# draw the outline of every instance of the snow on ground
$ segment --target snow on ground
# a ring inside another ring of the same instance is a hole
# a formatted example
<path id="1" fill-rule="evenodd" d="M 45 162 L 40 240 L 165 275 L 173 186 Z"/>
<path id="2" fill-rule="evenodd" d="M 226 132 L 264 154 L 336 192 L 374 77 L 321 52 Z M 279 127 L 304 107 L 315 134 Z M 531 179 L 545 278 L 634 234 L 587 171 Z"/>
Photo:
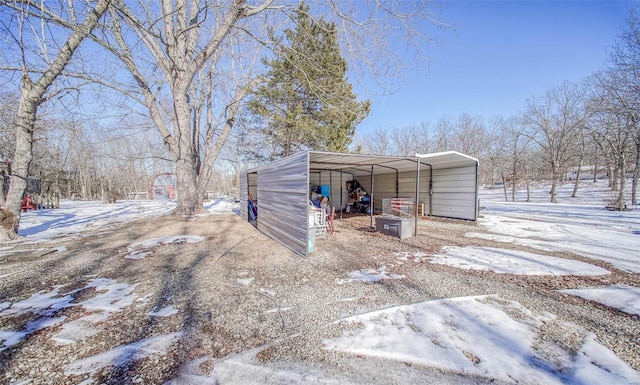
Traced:
<path id="1" fill-rule="evenodd" d="M 111 314 L 131 305 L 137 297 L 133 293 L 136 285 L 129 285 L 105 278 L 93 278 L 83 288 L 61 293 L 62 285 L 48 292 L 42 291 L 16 303 L 2 302 L 0 317 L 11 315 L 31 313 L 40 317 L 27 323 L 23 329 L 18 331 L 0 330 L 0 352 L 19 343 L 33 333 L 46 328 L 59 327 L 58 331 L 51 337 L 54 343 L 61 345 L 68 345 L 97 334 L 101 329 L 101 324 L 105 322 Z M 182 333 L 178 332 L 164 335 L 159 335 L 140 340 L 126 345 L 118 346 L 110 350 L 69 363 L 65 371 L 67 375 L 88 373 L 92 375 L 103 367 L 121 365 L 141 359 L 153 354 L 162 354 L 181 337 Z M 60 310 L 74 306 L 81 307 L 89 314 L 68 322 L 66 316 L 52 317 Z M 95 289 L 95 296 L 74 304 L 74 294 L 88 289 Z M 177 313 L 177 308 L 170 306 L 148 314 L 152 316 L 167 317 Z M 86 383 L 93 383 L 90 376 Z"/>
<path id="2" fill-rule="evenodd" d="M 567 207 L 566 205 L 511 203 L 486 203 L 487 211 L 481 223 L 482 227 L 497 235 L 493 237 L 483 234 L 483 238 L 512 243 L 544 250 L 561 252 L 565 251 L 579 254 L 586 257 L 607 262 L 619 269 L 636 273 L 640 273 L 640 232 L 640 211 L 620 213 L 608 211 L 596 206 Z M 474 232 L 467 236 L 478 236 Z"/>
<path id="3" fill-rule="evenodd" d="M 248 278 L 240 278 L 236 279 L 236 282 L 244 286 L 248 286 L 253 282 L 254 278 L 255 277 L 250 277 Z"/>
<path id="4" fill-rule="evenodd" d="M 522 251 L 485 247 L 452 247 L 443 248 L 443 253 L 432 256 L 430 263 L 444 264 L 464 269 L 483 270 L 489 270 L 499 273 L 530 275 L 551 275 L 555 276 L 564 275 L 600 275 L 609 274 L 610 272 L 600 267 L 579 261 L 548 256 Z"/>
<path id="5" fill-rule="evenodd" d="M 98 354 L 74 361 L 70 363 L 65 371 L 65 375 L 78 375 L 88 373 L 92 375 L 99 370 L 108 366 L 124 366 L 129 363 L 133 362 L 154 354 L 162 354 L 183 335 L 180 331 L 168 334 L 155 336 L 143 339 L 126 345 L 122 345 Z M 88 383 L 92 383 L 90 376 Z"/>
<path id="6" fill-rule="evenodd" d="M 499 190 L 480 189 L 482 211 L 481 226 L 490 231 L 493 235 L 470 233 L 466 236 L 487 238 L 502 242 L 508 242 L 549 251 L 572 252 L 591 258 L 610 263 L 618 269 L 636 273 L 640 271 L 640 210 L 624 211 L 610 211 L 605 209 L 603 195 L 607 194 L 606 181 L 598 181 L 597 183 L 583 182 L 577 198 L 570 198 L 572 185 L 560 186 L 558 194 L 558 203 L 549 203 L 549 195 L 544 193 L 546 188 L 534 190 L 532 202 L 523 202 L 522 191 L 517 196 L 516 202 L 504 202 L 504 197 Z"/>
<path id="7" fill-rule="evenodd" d="M 324 341 L 326 349 L 438 368 L 448 372 L 482 377 L 512 383 L 558 384 L 627 384 L 640 383 L 640 374 L 596 341 L 593 335 L 587 333 L 576 356 L 558 346 L 537 339 L 542 324 L 552 319 L 552 315 L 536 316 L 516 302 L 502 300 L 496 295 L 447 299 L 400 306 L 350 317 L 342 321 L 361 325 L 355 330 L 344 332 L 342 336 Z"/>
<path id="8" fill-rule="evenodd" d="M 556 317 L 552 314 L 536 315 L 518 303 L 504 300 L 496 296 L 445 299 L 394 307 L 355 316 L 339 321 L 360 326 L 323 342 L 326 349 L 437 368 L 447 372 L 497 379 L 509 383 L 564 384 L 640 384 L 640 375 L 598 342 L 593 335 L 581 329 L 582 343 L 576 355 L 556 345 L 537 339 L 542 324 Z M 538 190 L 533 203 L 503 202 L 500 190 L 481 190 L 482 216 L 480 226 L 491 233 L 471 232 L 468 236 L 483 237 L 549 251 L 569 251 L 610 263 L 616 268 L 640 273 L 640 211 L 612 212 L 603 209 L 602 186 L 600 182 L 582 190 L 580 199 L 567 199 L 566 186 L 559 191 L 559 204 L 545 203 L 549 198 Z M 61 345 L 91 336 L 111 312 L 132 304 L 134 287 L 95 277 L 83 289 L 94 288 L 98 295 L 76 304 L 94 312 L 69 323 L 62 317 L 53 317 L 54 310 L 70 306 L 74 292 L 64 293 L 62 286 L 38 293 L 22 302 L 0 302 L 0 316 L 17 312 L 32 312 L 41 316 L 19 331 L 0 331 L 1 351 L 38 330 L 54 326 L 61 326 L 53 340 Z M 113 204 L 62 201 L 60 209 L 32 211 L 23 214 L 20 233 L 28 241 L 34 242 L 61 237 L 78 237 L 81 232 L 109 231 L 110 225 L 168 213 L 175 207 L 175 203 L 151 201 L 124 201 Z M 397 253 L 398 260 L 430 258 L 432 262 L 447 263 L 461 268 L 488 269 L 501 273 L 522 274 L 582 275 L 607 274 L 607 270 L 586 263 L 541 255 L 494 248 L 470 248 L 450 247 L 441 255 L 431 256 L 420 253 Z M 294 362 L 290 368 L 269 368 L 252 360 L 256 352 L 246 352 L 216 361 L 213 373 L 201 373 L 197 360 L 186 363 L 171 384 L 180 385 L 195 383 L 338 383 L 336 373 L 324 373 L 317 369 L 300 372 Z M 151 337 L 72 362 L 66 370 L 69 374 L 92 373 L 121 359 L 134 360 L 149 354 L 160 354 L 181 337 L 180 332 Z M 632 314 L 640 314 L 640 289 L 622 285 L 608 287 L 567 290 L 563 292 L 602 303 Z M 355 271 L 335 284 L 373 282 L 381 279 L 400 278 L 380 269 Z M 229 199 L 206 203 L 206 207 L 211 213 L 230 212 L 238 207 Z M 148 314 L 152 316 L 171 316 L 176 308 L 164 308 Z M 251 285 L 252 277 L 237 279 L 239 285 Z M 0 253 L 11 253 L 10 249 L 3 248 Z M 147 241 L 157 245 L 160 241 L 156 239 Z M 181 238 L 185 242 L 196 240 Z"/>
<path id="9" fill-rule="evenodd" d="M 19 233 L 22 238 L 21 242 L 30 241 L 34 242 L 49 240 L 59 237 L 79 237 L 83 231 L 93 230 L 92 235 L 98 232 L 107 231 L 115 224 L 132 222 L 143 218 L 161 216 L 170 213 L 176 206 L 175 201 L 135 200 L 129 201 L 119 201 L 111 204 L 107 204 L 97 201 L 78 201 L 62 200 L 58 209 L 52 209 L 32 210 L 22 213 Z M 205 208 L 210 214 L 228 213 L 237 207 L 232 198 L 227 198 L 205 202 Z"/>
<path id="10" fill-rule="evenodd" d="M 127 259 L 142 259 L 153 252 L 147 250 L 163 244 L 174 244 L 197 243 L 205 240 L 207 238 L 200 236 L 178 235 L 176 236 L 168 236 L 149 239 L 133 243 L 128 246 L 129 254 L 124 257 Z"/>
<path id="11" fill-rule="evenodd" d="M 382 280 L 391 279 L 401 279 L 405 278 L 405 275 L 391 274 L 386 271 L 388 269 L 384 266 L 379 267 L 381 268 L 375 269 L 363 269 L 351 272 L 348 275 L 349 278 L 345 279 L 337 279 L 336 283 L 340 285 L 350 282 L 354 281 L 371 282 L 377 282 Z"/>
<path id="12" fill-rule="evenodd" d="M 561 290 L 561 292 L 581 297 L 582 298 L 600 303 L 607 306 L 615 308 L 626 313 L 640 315 L 640 288 L 633 287 L 626 285 L 610 285 L 612 286 L 603 287 Z"/>
<path id="13" fill-rule="evenodd" d="M 43 291 L 36 293 L 21 301 L 15 302 L 1 302 L 0 317 L 31 313 L 40 317 L 35 320 L 28 322 L 24 329 L 16 331 L 8 330 L 0 330 L 0 352 L 18 343 L 30 335 L 42 329 L 61 325 L 61 330 L 53 336 L 54 342 L 63 345 L 68 344 L 89 336 L 96 334 L 99 330 L 97 325 L 107 319 L 110 313 L 119 311 L 123 308 L 132 304 L 136 297 L 133 293 L 135 286 L 104 278 L 93 278 L 83 288 L 61 293 L 63 286 L 57 286 L 50 292 Z M 91 313 L 79 319 L 65 323 L 66 317 L 52 317 L 59 311 L 73 306 L 78 306 Z M 84 300 L 78 303 L 73 303 L 74 299 L 73 295 L 86 289 L 95 289 L 95 296 Z"/>
<path id="14" fill-rule="evenodd" d="M 76 238 L 81 236 L 82 231 L 93 230 L 92 235 L 109 230 L 114 224 L 125 223 L 147 217 L 153 217 L 167 214 L 175 208 L 175 203 L 163 201 L 121 201 L 111 204 L 106 204 L 96 201 L 74 201 L 62 200 L 59 209 L 30 210 L 23 213 L 21 217 L 19 234 L 23 237 L 22 241 L 42 241 L 60 237 L 69 237 Z"/>
<path id="15" fill-rule="evenodd" d="M 397 260 L 402 262 L 407 261 L 411 259 L 413 262 L 417 262 L 417 263 L 421 262 L 423 258 L 428 257 L 429 257 L 429 254 L 422 252 L 412 252 L 414 253 L 406 252 L 397 252 L 393 254 L 395 255 Z"/>
<path id="16" fill-rule="evenodd" d="M 524 246 L 547 252 L 570 252 L 609 263 L 618 269 L 636 273 L 640 271 L 640 210 L 618 212 L 606 210 L 603 205 L 608 189 L 605 181 L 583 182 L 577 198 L 571 198 L 573 184 L 558 187 L 558 203 L 549 203 L 548 186 L 532 190 L 531 202 L 522 202 L 527 198 L 523 191 L 517 191 L 516 202 L 505 202 L 502 189 L 480 189 L 481 215 L 479 221 L 480 227 L 490 233 L 471 231 L 465 236 Z M 466 269 L 489 270 L 501 273 L 559 275 L 599 275 L 609 273 L 604 269 L 581 262 L 549 257 L 544 255 L 492 248 L 464 247 L 449 247 L 443 253 L 433 257 L 431 262 L 450 265 Z M 415 255 L 416 260 L 423 255 Z"/>
<path id="17" fill-rule="evenodd" d="M 168 317 L 170 316 L 178 313 L 178 309 L 173 306 L 169 306 L 158 310 L 148 313 L 148 315 L 156 317 Z"/>

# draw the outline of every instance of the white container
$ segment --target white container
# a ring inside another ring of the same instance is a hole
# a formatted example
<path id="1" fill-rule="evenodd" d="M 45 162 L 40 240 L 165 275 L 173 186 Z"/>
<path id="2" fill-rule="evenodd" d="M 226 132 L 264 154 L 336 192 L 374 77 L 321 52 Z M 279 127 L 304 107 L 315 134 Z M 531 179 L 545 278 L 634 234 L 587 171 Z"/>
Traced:
<path id="1" fill-rule="evenodd" d="M 309 253 L 313 252 L 315 244 L 316 232 L 316 228 L 313 227 L 308 229 L 308 251 Z"/>

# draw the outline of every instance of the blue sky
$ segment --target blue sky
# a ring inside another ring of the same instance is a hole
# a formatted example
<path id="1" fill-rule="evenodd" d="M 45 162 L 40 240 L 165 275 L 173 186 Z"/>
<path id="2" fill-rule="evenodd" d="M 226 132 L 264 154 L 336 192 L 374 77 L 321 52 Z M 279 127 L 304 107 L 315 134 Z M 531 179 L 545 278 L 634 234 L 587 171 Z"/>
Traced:
<path id="1" fill-rule="evenodd" d="M 579 82 L 604 66 L 608 51 L 623 27 L 628 14 L 629 2 L 561 1 L 459 1 L 449 3 L 442 11 L 442 20 L 455 25 L 455 29 L 438 32 L 443 45 L 430 47 L 429 61 L 417 72 L 409 74 L 408 79 L 395 94 L 386 96 L 371 96 L 372 106 L 370 115 L 362 122 L 357 131 L 357 135 L 366 135 L 379 127 L 386 128 L 403 127 L 427 121 L 435 124 L 443 115 L 455 117 L 463 113 L 483 116 L 487 118 L 497 115 L 508 116 L 514 115 L 525 108 L 527 99 L 533 96 L 542 96 L 547 90 L 560 85 L 564 81 Z"/>

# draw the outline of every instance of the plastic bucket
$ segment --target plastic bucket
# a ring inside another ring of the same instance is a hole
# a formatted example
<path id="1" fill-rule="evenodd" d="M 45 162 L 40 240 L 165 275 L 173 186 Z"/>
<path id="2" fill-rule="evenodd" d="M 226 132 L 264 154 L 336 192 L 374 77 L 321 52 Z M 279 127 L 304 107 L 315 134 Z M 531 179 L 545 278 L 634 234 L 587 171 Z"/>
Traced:
<path id="1" fill-rule="evenodd" d="M 330 185 L 320 185 L 320 191 L 321 195 L 325 196 L 329 198 L 330 198 Z"/>

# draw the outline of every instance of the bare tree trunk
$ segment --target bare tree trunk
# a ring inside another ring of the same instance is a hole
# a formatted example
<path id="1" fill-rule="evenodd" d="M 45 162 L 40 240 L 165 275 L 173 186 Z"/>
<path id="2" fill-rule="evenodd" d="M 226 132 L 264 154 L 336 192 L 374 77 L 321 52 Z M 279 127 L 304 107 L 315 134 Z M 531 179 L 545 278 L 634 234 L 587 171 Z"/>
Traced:
<path id="1" fill-rule="evenodd" d="M 626 176 L 625 174 L 626 166 L 624 158 L 620 158 L 618 165 L 618 168 L 620 177 L 618 194 L 616 202 L 616 206 L 618 210 L 623 210 L 626 208 L 625 199 L 624 194 L 625 196 L 626 184 Z"/>
<path id="2" fill-rule="evenodd" d="M 16 133 L 16 149 L 12 166 L 12 174 L 5 209 L 15 215 L 15 225 L 11 228 L 3 225 L 0 234 L 0 240 L 4 240 L 16 238 L 18 230 L 21 212 L 21 203 L 26 190 L 29 167 L 33 158 L 33 133 L 35 126 L 37 109 L 44 100 L 44 95 L 49 87 L 67 65 L 73 54 L 83 40 L 95 27 L 102 16 L 108 8 L 109 0 L 99 0 L 94 9 L 90 11 L 81 26 L 75 29 L 51 64 L 41 77 L 35 83 L 30 79 L 25 69 L 23 74 L 22 87 L 19 108 L 14 125 Z"/>
<path id="3" fill-rule="evenodd" d="M 631 203 L 634 208 L 637 204 L 637 190 L 640 177 L 640 141 L 636 141 L 636 153 L 635 166 L 632 179 L 631 198 Z"/>
<path id="4" fill-rule="evenodd" d="M 550 192 L 550 202 L 553 203 L 557 203 L 557 181 L 555 178 L 552 180 L 552 184 Z"/>
<path id="5" fill-rule="evenodd" d="M 6 197 L 4 191 L 5 185 L 4 183 L 5 179 L 5 175 L 1 173 L 0 174 L 0 207 L 5 207 L 6 205 Z"/>
<path id="6" fill-rule="evenodd" d="M 512 187 L 511 189 L 512 201 L 515 202 L 515 198 L 517 185 L 516 181 L 517 169 L 517 156 L 514 156 L 513 162 L 512 177 Z"/>
<path id="7" fill-rule="evenodd" d="M 505 177 L 503 173 L 501 180 L 502 178 L 502 184 L 504 196 L 505 202 L 508 202 L 508 194 L 506 185 L 507 185 Z"/>
<path id="8" fill-rule="evenodd" d="M 32 150 L 33 136 L 33 131 L 35 124 L 37 107 L 42 103 L 44 93 L 47 89 L 41 86 L 37 88 L 25 73 L 23 77 L 22 91 L 18 113 L 14 125 L 16 129 L 16 144 L 14 158 L 12 164 L 12 171 L 6 205 L 6 209 L 12 213 L 16 219 L 15 224 L 16 227 L 12 229 L 3 228 L 8 239 L 16 238 L 20 219 L 22 200 L 26 191 L 27 185 L 28 170 L 33 156 Z"/>
<path id="9" fill-rule="evenodd" d="M 576 175 L 576 179 L 574 184 L 574 188 L 571 196 L 575 198 L 577 195 L 581 173 L 581 171 L 583 159 L 581 156 L 579 162 L 577 169 Z"/>
<path id="10" fill-rule="evenodd" d="M 198 176 L 196 159 L 198 155 L 195 150 L 191 136 L 185 134 L 178 137 L 176 142 L 178 146 L 176 164 L 177 192 L 177 206 L 174 212 L 179 215 L 189 215 L 198 214 L 204 212 L 203 201 L 202 195 L 197 188 Z M 175 87 L 174 92 L 174 104 L 176 120 L 178 127 L 177 132 L 189 133 L 191 129 L 191 109 L 187 87 Z M 177 84 L 183 80 L 177 80 Z"/>
<path id="11" fill-rule="evenodd" d="M 557 167 L 554 163 L 552 166 L 551 186 L 550 193 L 550 202 L 553 203 L 557 203 L 557 186 L 559 178 L 557 170 Z"/>
<path id="12" fill-rule="evenodd" d="M 595 152 L 593 168 L 593 182 L 595 183 L 597 182 L 598 166 L 598 147 L 596 144 L 595 148 Z"/>

